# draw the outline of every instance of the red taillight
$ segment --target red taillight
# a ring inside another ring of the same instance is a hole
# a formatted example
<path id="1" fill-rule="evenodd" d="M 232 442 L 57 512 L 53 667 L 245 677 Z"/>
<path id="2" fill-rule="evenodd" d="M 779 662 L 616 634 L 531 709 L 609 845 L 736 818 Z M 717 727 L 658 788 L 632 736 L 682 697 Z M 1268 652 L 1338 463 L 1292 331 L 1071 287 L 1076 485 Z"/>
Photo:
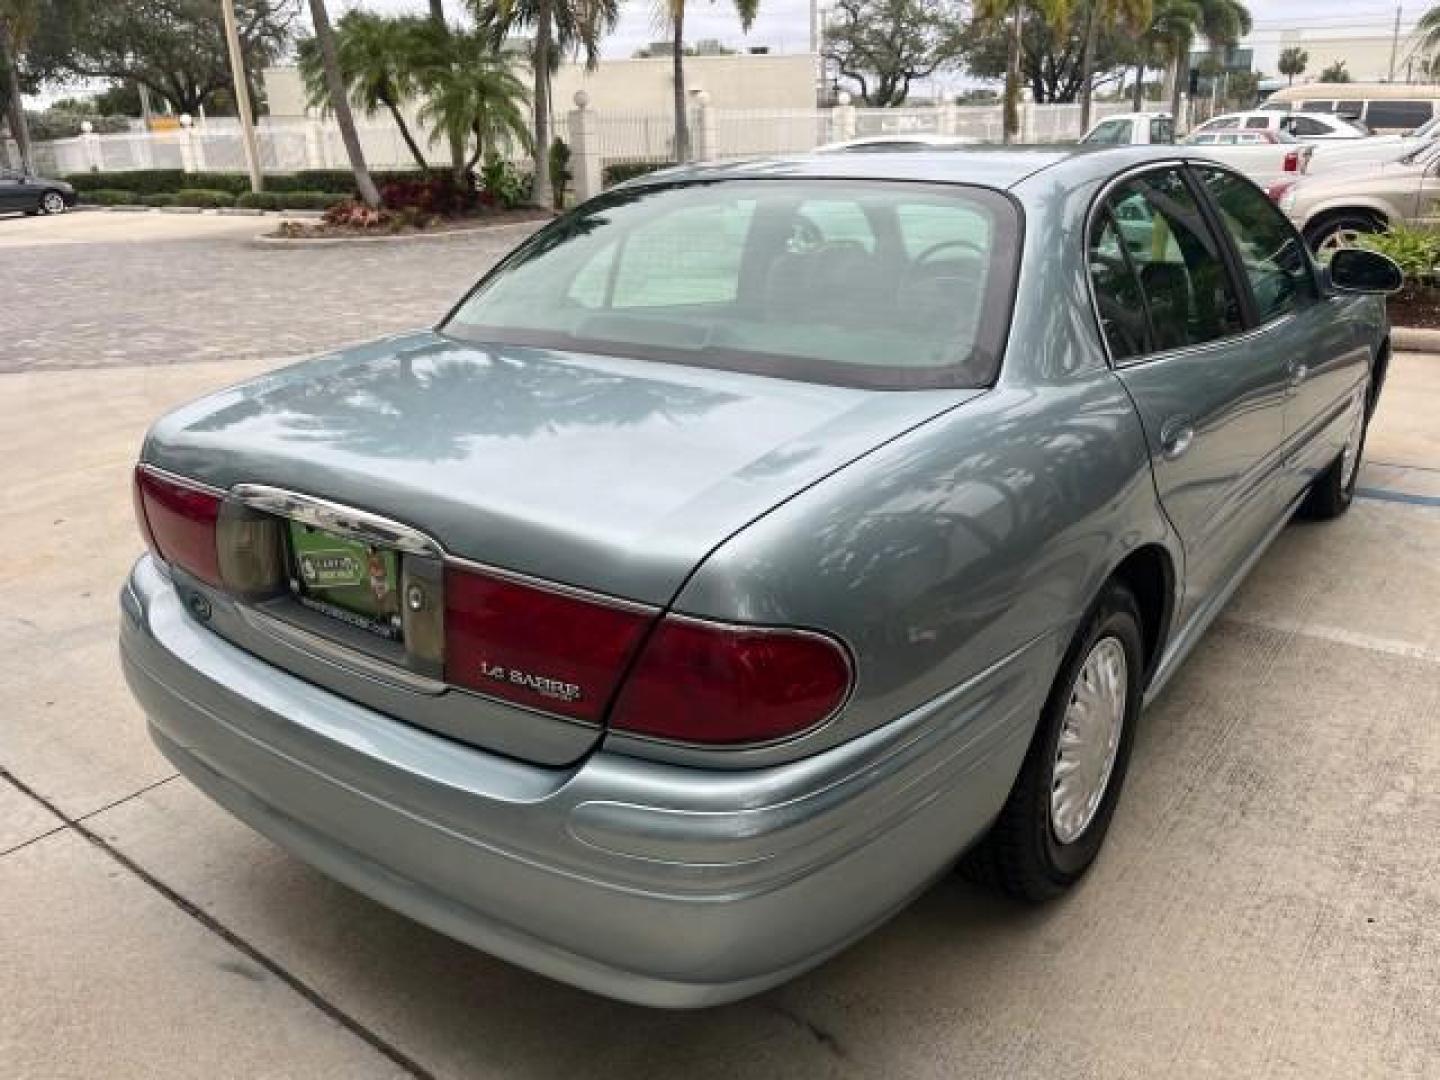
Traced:
<path id="1" fill-rule="evenodd" d="M 1283 160 L 1283 171 L 1289 173 L 1301 172 L 1301 159 L 1302 157 L 1300 149 L 1293 149 L 1287 152 Z"/>
<path id="2" fill-rule="evenodd" d="M 656 628 L 621 692 L 611 718 L 612 729 L 699 744 L 728 744 L 765 742 L 796 735 L 823 721 L 844 702 L 853 680 L 848 655 L 837 641 L 813 632 L 740 626 L 669 616 Z"/>
<path id="3" fill-rule="evenodd" d="M 500 576 L 450 566 L 445 572 L 445 677 L 448 682 L 509 701 L 584 720 L 598 722 L 653 615 L 648 609 L 623 607 L 518 582 Z"/>
<path id="4" fill-rule="evenodd" d="M 216 493 L 161 476 L 140 465 L 135 472 L 135 498 L 138 523 L 147 543 L 160 558 L 211 585 L 221 586 L 221 578 L 216 541 L 216 529 L 222 501 Z"/>

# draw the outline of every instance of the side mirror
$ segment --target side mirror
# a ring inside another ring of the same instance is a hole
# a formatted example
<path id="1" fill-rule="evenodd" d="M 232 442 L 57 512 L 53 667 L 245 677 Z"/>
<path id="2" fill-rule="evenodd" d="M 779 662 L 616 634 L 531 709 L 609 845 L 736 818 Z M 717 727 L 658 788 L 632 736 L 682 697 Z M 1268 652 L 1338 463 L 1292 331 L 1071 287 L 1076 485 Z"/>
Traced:
<path id="1" fill-rule="evenodd" d="M 1386 255 L 1363 248 L 1342 248 L 1334 253 L 1329 264 L 1329 282 L 1336 290 L 1349 293 L 1388 294 L 1398 291 L 1404 284 L 1404 274 L 1398 265 Z"/>

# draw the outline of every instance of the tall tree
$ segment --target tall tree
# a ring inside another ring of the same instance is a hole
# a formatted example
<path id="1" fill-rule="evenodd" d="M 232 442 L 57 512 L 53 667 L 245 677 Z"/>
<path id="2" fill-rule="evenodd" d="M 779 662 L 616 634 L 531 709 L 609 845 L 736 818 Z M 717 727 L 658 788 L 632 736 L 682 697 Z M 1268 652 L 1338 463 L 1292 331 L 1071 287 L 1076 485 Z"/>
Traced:
<path id="1" fill-rule="evenodd" d="M 1251 17 L 1247 7 L 1238 0 L 1193 0 L 1199 16 L 1190 35 L 1173 43 L 1177 46 L 1173 60 L 1174 79 L 1172 86 L 1171 111 L 1179 124 L 1181 96 L 1189 80 L 1189 57 L 1196 30 L 1205 37 L 1211 55 L 1217 57 L 1227 49 L 1233 47 L 1252 27 Z"/>
<path id="2" fill-rule="evenodd" d="M 1301 47 L 1289 47 L 1281 50 L 1278 61 L 1278 71 L 1287 77 L 1287 84 L 1292 85 L 1295 76 L 1303 74 L 1308 64 L 1308 52 Z"/>
<path id="3" fill-rule="evenodd" d="M 1130 32 L 1139 34 L 1147 27 L 1153 13 L 1152 0 L 1086 0 L 1084 14 L 1084 35 L 1081 62 L 1081 87 L 1080 92 L 1081 114 L 1080 129 L 1086 132 L 1090 126 L 1094 85 L 1095 56 L 1101 23 L 1118 23 Z"/>
<path id="4" fill-rule="evenodd" d="M 380 195 L 366 164 L 347 94 L 334 32 L 330 24 L 324 0 L 308 0 L 316 42 L 328 89 L 329 98 L 355 178 L 357 189 L 363 201 L 372 208 L 379 208 L 381 201 Z"/>
<path id="5" fill-rule="evenodd" d="M 1194 38 L 1201 14 L 1197 0 L 1155 0 L 1149 25 L 1137 40 L 1135 50 L 1135 80 L 1133 105 L 1136 112 L 1143 109 L 1144 78 L 1147 68 L 1164 67 L 1172 63 L 1182 50 L 1187 52 Z"/>
<path id="6" fill-rule="evenodd" d="M 860 99 L 867 105 L 882 107 L 903 105 L 913 83 L 957 62 L 960 38 L 956 28 L 963 26 L 963 11 L 957 0 L 836 0 L 822 44 L 822 54 L 857 88 Z"/>
<path id="7" fill-rule="evenodd" d="M 22 51 L 37 27 L 38 7 L 34 0 L 0 0 L 0 97 L 3 101 L 9 127 L 18 147 L 23 172 L 34 172 L 34 165 L 28 127 L 23 104 L 20 70 Z"/>
<path id="8" fill-rule="evenodd" d="M 1051 28 L 1064 27 L 1069 21 L 1069 0 L 974 0 L 974 16 L 989 28 L 1007 27 L 1008 47 L 1005 74 L 1004 115 L 1004 138 L 1007 143 L 1015 141 L 1019 136 L 1019 108 L 1024 25 L 1028 13 L 1033 13 Z"/>
<path id="9" fill-rule="evenodd" d="M 65 81 L 80 78 L 130 82 L 144 86 L 179 112 L 195 113 L 229 100 L 232 83 L 219 4 L 213 0 L 45 0 L 34 41 L 27 55 L 27 71 L 43 81 Z M 247 72 L 256 72 L 278 61 L 292 41 L 299 9 L 296 0 L 235 0 L 239 34 Z M 251 79 L 251 100 L 262 102 L 260 87 Z"/>
<path id="10" fill-rule="evenodd" d="M 549 205 L 552 199 L 548 154 L 551 125 L 551 79 L 564 53 L 584 53 L 589 70 L 598 66 L 600 41 L 615 25 L 619 14 L 618 0 L 465 0 L 480 27 L 499 50 L 509 35 L 527 28 L 534 32 L 531 50 L 534 165 L 532 199 L 540 205 Z"/>
<path id="11" fill-rule="evenodd" d="M 429 10 L 429 19 L 437 34 L 447 36 L 450 32 L 450 28 L 445 16 L 443 0 L 428 0 Z M 452 140 L 450 146 L 452 169 L 452 174 L 459 178 L 464 172 L 464 149 L 463 144 Z"/>
<path id="12" fill-rule="evenodd" d="M 674 125 L 674 151 L 677 162 L 689 160 L 691 153 L 687 116 L 686 88 L 684 69 L 684 31 L 687 0 L 656 0 L 656 20 L 670 32 L 672 45 L 672 78 Z M 744 32 L 748 32 L 758 12 L 758 0 L 732 0 Z"/>
<path id="13" fill-rule="evenodd" d="M 335 34 L 340 69 L 351 103 L 372 117 L 382 109 L 387 110 L 420 170 L 428 172 L 428 164 L 405 120 L 401 105 L 414 95 L 422 56 L 428 51 L 426 38 L 433 38 L 436 32 L 431 24 L 415 17 L 386 17 L 358 10 L 349 11 L 336 23 Z M 331 110 L 329 83 L 316 37 L 300 40 L 297 51 L 299 68 L 311 107 Z"/>
<path id="14" fill-rule="evenodd" d="M 1024 17 L 1020 61 L 1020 78 L 1037 103 L 1068 103 L 1078 101 L 1083 85 L 1082 59 L 1085 31 L 1082 20 L 1073 20 L 1058 28 L 1051 26 L 1032 10 Z M 963 27 L 956 36 L 958 60 L 971 75 L 984 79 L 1004 79 L 1009 57 L 1009 37 L 994 34 L 984 22 L 975 21 Z M 1134 36 L 1118 24 L 1104 23 L 1098 31 L 1093 58 L 1093 83 L 1097 89 L 1107 82 L 1119 81 L 1133 60 Z"/>
<path id="15" fill-rule="evenodd" d="M 432 128 L 432 142 L 442 138 L 463 148 L 473 136 L 474 145 L 468 160 L 462 162 L 462 171 L 467 175 L 482 158 L 494 158 L 517 144 L 530 152 L 530 136 L 524 110 L 528 97 L 524 86 L 484 36 L 450 31 L 444 39 L 449 56 L 445 65 L 433 65 L 418 73 L 427 100 L 420 110 L 420 119 Z"/>

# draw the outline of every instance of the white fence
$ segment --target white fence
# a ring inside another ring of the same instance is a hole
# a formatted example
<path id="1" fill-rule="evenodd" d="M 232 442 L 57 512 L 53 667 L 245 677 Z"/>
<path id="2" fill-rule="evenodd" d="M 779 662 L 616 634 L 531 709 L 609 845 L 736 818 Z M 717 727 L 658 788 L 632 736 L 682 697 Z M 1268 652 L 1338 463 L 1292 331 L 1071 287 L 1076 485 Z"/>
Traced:
<path id="1" fill-rule="evenodd" d="M 690 143 L 695 156 L 722 159 L 800 152 L 847 138 L 930 133 L 999 141 L 1004 127 L 1000 106 L 937 106 L 876 109 L 849 106 L 809 109 L 724 110 L 700 104 L 690 110 Z M 35 144 L 36 169 L 51 174 L 160 168 L 190 171 L 245 171 L 245 162 L 238 124 L 222 117 L 172 131 L 93 134 Z M 602 166 L 617 162 L 665 162 L 675 160 L 673 114 L 667 110 L 632 112 L 591 107 L 586 110 L 594 134 L 593 149 Z M 263 169 L 268 172 L 290 172 L 310 168 L 345 168 L 349 164 L 337 128 L 331 120 L 263 118 L 256 129 Z M 1079 105 L 1023 105 L 1021 142 L 1036 143 L 1076 140 L 1081 134 Z M 366 161 L 376 169 L 406 168 L 414 163 L 397 127 L 386 118 L 358 124 Z M 428 161 L 439 166 L 448 161 L 448 147 L 431 141 L 427 130 L 412 132 Z M 1123 103 L 1096 103 L 1095 117 L 1126 109 Z M 562 135 L 568 130 L 564 116 L 552 129 Z"/>

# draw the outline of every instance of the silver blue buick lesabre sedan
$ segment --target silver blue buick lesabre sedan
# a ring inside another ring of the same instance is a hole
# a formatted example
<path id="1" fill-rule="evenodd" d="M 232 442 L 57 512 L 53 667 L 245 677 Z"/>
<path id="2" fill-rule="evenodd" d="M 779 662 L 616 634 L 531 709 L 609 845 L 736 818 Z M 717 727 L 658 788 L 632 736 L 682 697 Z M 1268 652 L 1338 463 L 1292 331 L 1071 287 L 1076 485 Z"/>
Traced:
<path id="1" fill-rule="evenodd" d="M 1013 896 L 1042 900 L 1077 882 L 1096 857 L 1115 810 L 1142 702 L 1158 693 L 1250 566 L 1297 509 L 1323 519 L 1346 511 L 1390 350 L 1379 293 L 1399 285 L 1394 263 L 1352 250 L 1319 267 L 1285 217 L 1247 180 L 1220 165 L 1168 148 L 827 155 L 666 172 L 613 190 L 549 224 L 485 277 L 437 327 L 325 356 L 212 395 L 160 419 L 146 437 L 135 477 L 136 514 L 149 547 L 122 590 L 121 655 L 156 742 L 186 777 L 245 822 L 354 889 L 496 956 L 606 995 L 659 1006 L 704 1006 L 760 991 L 815 965 L 879 923 L 961 858 Z"/>

